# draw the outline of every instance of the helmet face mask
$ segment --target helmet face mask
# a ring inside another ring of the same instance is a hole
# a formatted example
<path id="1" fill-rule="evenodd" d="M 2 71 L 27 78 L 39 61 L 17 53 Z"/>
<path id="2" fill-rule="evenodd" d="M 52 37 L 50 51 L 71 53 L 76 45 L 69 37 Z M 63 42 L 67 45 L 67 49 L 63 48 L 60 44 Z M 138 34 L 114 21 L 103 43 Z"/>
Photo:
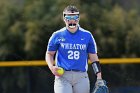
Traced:
<path id="1" fill-rule="evenodd" d="M 66 26 L 67 26 L 72 29 L 76 27 L 78 25 L 80 17 L 79 18 L 79 13 L 78 9 L 74 6 L 69 6 L 65 8 L 63 12 L 63 18 L 66 24 Z"/>

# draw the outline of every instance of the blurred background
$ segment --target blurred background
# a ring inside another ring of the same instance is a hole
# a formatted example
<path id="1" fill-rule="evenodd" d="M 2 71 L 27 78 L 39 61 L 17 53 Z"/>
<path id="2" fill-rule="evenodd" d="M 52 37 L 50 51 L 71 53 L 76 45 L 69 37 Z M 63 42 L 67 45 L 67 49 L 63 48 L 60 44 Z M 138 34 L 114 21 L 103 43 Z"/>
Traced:
<path id="1" fill-rule="evenodd" d="M 98 54 L 100 59 L 105 58 L 119 58 L 121 61 L 121 58 L 140 58 L 140 5 L 140 0 L 0 0 L 0 63 L 3 62 L 8 65 L 12 61 L 18 62 L 27 60 L 31 61 L 38 60 L 38 63 L 40 60 L 45 61 L 45 54 L 48 42 L 48 40 L 53 32 L 60 29 L 65 26 L 65 25 L 62 19 L 62 14 L 63 10 L 66 6 L 71 4 L 76 6 L 80 11 L 80 26 L 90 31 L 93 35 L 96 41 L 98 48 Z M 15 67 L 0 66 L 0 93 L 54 93 L 53 89 L 54 77 L 46 65 L 42 66 L 25 66 Z M 103 77 L 107 82 L 108 88 L 109 86 L 110 93 L 140 93 L 140 64 L 138 63 L 134 64 L 133 62 L 129 64 L 121 63 L 117 64 L 101 64 L 102 67 Z M 89 64 L 89 69 L 88 71 L 91 82 L 91 90 L 95 81 L 95 76 Z"/>

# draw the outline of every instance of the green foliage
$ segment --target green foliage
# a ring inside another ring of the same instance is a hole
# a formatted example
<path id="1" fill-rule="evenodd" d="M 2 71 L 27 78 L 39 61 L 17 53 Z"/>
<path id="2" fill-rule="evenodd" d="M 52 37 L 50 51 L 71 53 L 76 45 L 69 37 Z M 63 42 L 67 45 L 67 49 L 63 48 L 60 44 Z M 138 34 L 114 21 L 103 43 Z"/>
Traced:
<path id="1" fill-rule="evenodd" d="M 6 3 L 3 3 L 5 4 L 1 6 L 0 13 L 1 13 L 0 18 L 0 46 L 1 44 L 0 49 L 0 55 L 1 59 L 0 60 L 8 60 L 6 57 L 8 57 L 8 55 L 12 55 L 17 53 L 15 52 L 20 52 L 21 54 L 23 50 L 21 51 L 16 50 L 15 47 L 17 46 L 14 46 L 18 43 L 21 44 L 20 40 L 23 39 L 21 37 L 17 39 L 20 41 L 17 41 L 16 43 L 16 38 L 13 38 L 16 36 L 12 35 L 11 29 L 18 31 L 17 29 L 13 29 L 15 28 L 11 26 L 15 26 L 16 23 L 19 19 L 20 21 L 20 15 L 21 11 L 12 5 L 10 5 Z M 14 59 L 15 61 L 15 58 L 9 60 L 12 60 Z M 20 47 L 22 46 L 20 45 L 19 45 Z M 18 46 L 17 47 L 18 49 Z"/>
<path id="2" fill-rule="evenodd" d="M 122 54 L 124 54 L 124 44 L 121 44 L 125 42 L 123 39 L 125 38 L 125 34 L 127 33 L 126 28 L 126 22 L 125 24 L 126 17 L 126 13 L 122 8 L 117 5 L 112 9 L 112 11 L 105 10 L 104 9 L 103 16 L 100 23 L 99 24 L 99 30 L 100 28 L 104 36 L 103 37 L 105 37 L 100 44 L 102 50 L 100 51 L 105 51 L 102 53 L 104 53 L 103 55 L 107 54 L 106 55 L 106 57 L 121 57 Z M 108 47 L 105 46 L 107 45 Z M 102 39 L 102 37 L 100 38 Z M 103 46 L 102 44 L 103 42 Z"/>
<path id="3" fill-rule="evenodd" d="M 136 11 L 132 10 L 131 10 L 127 12 L 124 9 L 117 5 L 116 5 L 111 9 L 113 10 L 103 10 L 102 15 L 102 16 L 97 23 L 97 28 L 96 32 L 97 40 L 98 40 L 97 42 L 99 46 L 99 52 L 102 58 L 103 57 L 126 57 L 130 54 L 126 54 L 127 49 L 125 43 L 130 41 L 126 41 L 127 36 L 130 30 L 134 30 L 133 27 L 135 27 L 135 24 L 138 24 L 138 15 Z M 136 54 L 137 56 L 134 57 L 138 57 L 138 55 L 139 54 Z"/>
<path id="4" fill-rule="evenodd" d="M 140 53 L 140 40 L 139 42 L 140 38 L 140 32 L 139 34 L 140 28 L 140 24 L 136 24 L 138 25 L 135 25 L 133 29 L 129 31 L 128 35 L 127 36 L 126 41 L 125 45 L 126 43 L 126 51 L 130 58 L 131 57 L 139 57 Z"/>

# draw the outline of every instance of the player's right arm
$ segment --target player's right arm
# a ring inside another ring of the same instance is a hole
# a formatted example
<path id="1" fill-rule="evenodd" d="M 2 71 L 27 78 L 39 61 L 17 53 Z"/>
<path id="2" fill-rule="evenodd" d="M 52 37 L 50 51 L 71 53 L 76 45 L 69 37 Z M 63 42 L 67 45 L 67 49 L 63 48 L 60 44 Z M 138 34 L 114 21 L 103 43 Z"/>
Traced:
<path id="1" fill-rule="evenodd" d="M 47 51 L 46 54 L 46 58 L 45 56 L 46 63 L 47 63 L 49 68 L 54 75 L 59 76 L 59 73 L 58 75 L 57 70 L 60 68 L 54 65 L 54 56 L 56 52 L 57 51 Z"/>
<path id="2" fill-rule="evenodd" d="M 47 50 L 46 54 L 45 59 L 47 63 L 49 68 L 54 75 L 59 76 L 57 72 L 57 70 L 60 68 L 54 65 L 54 56 L 57 50 L 58 50 L 57 37 L 56 32 L 54 32 L 50 38 L 48 43 Z"/>

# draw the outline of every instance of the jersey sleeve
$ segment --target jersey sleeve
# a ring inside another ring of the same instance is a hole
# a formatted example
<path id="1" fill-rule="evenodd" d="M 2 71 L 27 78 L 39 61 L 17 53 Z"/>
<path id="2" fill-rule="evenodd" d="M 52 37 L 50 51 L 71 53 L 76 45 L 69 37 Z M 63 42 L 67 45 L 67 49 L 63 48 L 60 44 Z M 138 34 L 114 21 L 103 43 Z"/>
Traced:
<path id="1" fill-rule="evenodd" d="M 53 33 L 49 40 L 47 48 L 47 51 L 57 51 L 58 47 L 57 41 L 56 37 L 57 39 L 56 35 L 57 37 L 56 33 Z"/>
<path id="2" fill-rule="evenodd" d="M 90 34 L 89 41 L 87 51 L 89 53 L 93 53 L 93 54 L 97 53 L 97 48 L 95 40 L 91 33 Z"/>

